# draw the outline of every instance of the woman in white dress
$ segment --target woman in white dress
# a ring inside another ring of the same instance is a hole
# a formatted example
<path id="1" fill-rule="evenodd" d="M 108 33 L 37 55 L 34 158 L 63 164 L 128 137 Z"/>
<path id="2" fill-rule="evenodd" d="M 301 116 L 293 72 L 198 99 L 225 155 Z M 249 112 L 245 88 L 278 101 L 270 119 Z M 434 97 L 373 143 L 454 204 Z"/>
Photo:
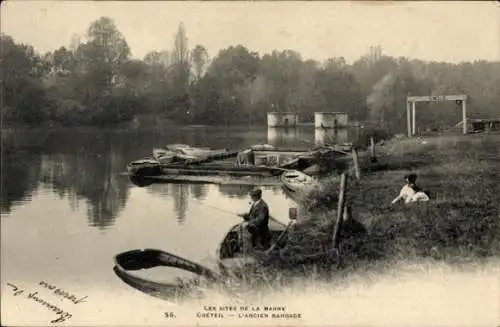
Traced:
<path id="1" fill-rule="evenodd" d="M 429 196 L 416 185 L 417 174 L 411 174 L 405 175 L 405 179 L 406 183 L 401 190 L 399 195 L 391 202 L 394 204 L 403 199 L 404 203 L 421 202 L 429 201 Z"/>

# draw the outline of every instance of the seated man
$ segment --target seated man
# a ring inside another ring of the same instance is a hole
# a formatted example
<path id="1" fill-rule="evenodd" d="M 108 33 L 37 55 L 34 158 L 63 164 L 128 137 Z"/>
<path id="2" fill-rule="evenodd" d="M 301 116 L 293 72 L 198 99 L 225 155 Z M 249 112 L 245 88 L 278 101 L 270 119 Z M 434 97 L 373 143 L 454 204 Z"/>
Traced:
<path id="1" fill-rule="evenodd" d="M 262 192 L 259 188 L 250 193 L 253 203 L 248 213 L 238 215 L 245 220 L 243 226 L 251 235 L 252 243 L 252 247 L 260 249 L 267 249 L 270 245 L 270 241 L 271 237 L 268 225 L 269 221 L 269 209 L 267 204 L 262 199 Z"/>

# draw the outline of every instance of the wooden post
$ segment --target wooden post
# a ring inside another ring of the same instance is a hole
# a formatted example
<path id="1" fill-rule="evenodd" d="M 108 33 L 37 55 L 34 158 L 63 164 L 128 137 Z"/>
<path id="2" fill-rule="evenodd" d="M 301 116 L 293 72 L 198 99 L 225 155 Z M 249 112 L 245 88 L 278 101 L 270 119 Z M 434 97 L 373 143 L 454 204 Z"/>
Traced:
<path id="1" fill-rule="evenodd" d="M 466 135 L 468 131 L 467 124 L 467 115 L 466 104 L 466 100 L 462 100 L 462 112 L 463 120 L 462 118 L 463 126 L 463 134 Z"/>
<path id="2" fill-rule="evenodd" d="M 411 136 L 411 122 L 410 107 L 410 103 L 408 100 L 406 104 L 407 116 L 407 133 L 409 139 Z"/>
<path id="3" fill-rule="evenodd" d="M 346 180 L 346 175 L 344 172 L 341 176 L 341 179 L 339 192 L 339 196 L 336 221 L 333 232 L 332 245 L 337 250 L 340 243 L 340 232 L 341 232 L 344 215 L 345 205 Z"/>
<path id="4" fill-rule="evenodd" d="M 416 131 L 416 103 L 414 100 L 412 103 L 412 135 L 415 135 Z"/>
<path id="5" fill-rule="evenodd" d="M 354 167 L 354 170 L 356 179 L 360 179 L 360 174 L 359 159 L 357 151 L 354 147 L 352 150 L 352 155 Z"/>
<path id="6" fill-rule="evenodd" d="M 370 137 L 370 150 L 371 162 L 376 162 L 377 160 L 375 152 L 375 144 L 374 137 Z"/>

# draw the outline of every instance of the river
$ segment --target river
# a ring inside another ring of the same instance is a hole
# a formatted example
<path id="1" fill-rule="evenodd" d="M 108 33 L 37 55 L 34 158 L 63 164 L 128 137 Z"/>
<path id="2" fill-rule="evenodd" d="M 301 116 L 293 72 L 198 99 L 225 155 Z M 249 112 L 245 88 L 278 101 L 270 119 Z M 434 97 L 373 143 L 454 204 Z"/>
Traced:
<path id="1" fill-rule="evenodd" d="M 140 189 L 122 175 L 128 162 L 151 154 L 152 148 L 172 143 L 186 143 L 190 145 L 240 149 L 253 144 L 268 143 L 279 146 L 306 146 L 330 140 L 349 141 L 353 137 L 350 131 L 336 135 L 314 133 L 312 128 L 293 129 L 288 131 L 253 128 L 178 127 L 148 132 L 84 129 L 11 131 L 2 136 L 1 249 L 2 323 L 9 325 L 45 325 L 58 316 L 26 295 L 36 291 L 48 301 L 73 315 L 63 324 L 72 325 L 131 325 L 155 323 L 169 324 L 168 318 L 162 316 L 163 312 L 178 310 L 174 304 L 159 300 L 136 291 L 119 280 L 113 272 L 113 255 L 132 249 L 155 248 L 169 251 L 209 266 L 213 265 L 215 252 L 226 231 L 240 220 L 231 213 L 248 210 L 248 193 L 252 186 L 184 184 L 159 184 Z M 268 202 L 272 216 L 286 223 L 288 208 L 293 203 L 279 188 L 263 187 L 263 197 Z M 187 313 L 176 320 L 174 324 L 218 324 L 222 322 L 210 320 L 196 320 L 196 316 Z M 49 292 L 40 282 L 45 282 L 83 301 L 75 304 L 67 299 Z M 304 320 L 275 322 L 270 323 L 304 324 Z M 15 289 L 25 293 L 15 297 Z M 136 310 L 145 314 L 132 314 Z"/>

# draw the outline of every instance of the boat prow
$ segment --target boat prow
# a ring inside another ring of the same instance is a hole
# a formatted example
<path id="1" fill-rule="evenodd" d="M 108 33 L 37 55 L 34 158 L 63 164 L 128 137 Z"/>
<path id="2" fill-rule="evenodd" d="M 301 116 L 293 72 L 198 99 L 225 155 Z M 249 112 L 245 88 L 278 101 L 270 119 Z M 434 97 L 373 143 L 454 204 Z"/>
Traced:
<path id="1" fill-rule="evenodd" d="M 131 162 L 127 164 L 127 170 L 130 175 L 134 175 L 153 176 L 161 174 L 161 169 L 159 160 L 146 158 L 144 159 L 136 160 Z"/>
<path id="2" fill-rule="evenodd" d="M 116 275 L 124 282 L 130 286 L 138 290 L 157 297 L 165 298 L 180 297 L 188 295 L 192 296 L 194 292 L 203 281 L 210 282 L 217 280 L 217 274 L 213 271 L 194 262 L 164 251 L 153 249 L 139 249 L 121 253 L 115 256 L 115 265 L 113 269 Z M 131 272 L 151 269 L 157 267 L 169 267 L 174 269 L 168 274 L 170 281 L 156 281 L 152 279 L 140 276 Z M 188 279 L 185 278 L 186 272 L 190 273 Z M 182 272 L 182 279 L 176 272 Z"/>
<path id="3" fill-rule="evenodd" d="M 296 194 L 303 195 L 307 194 L 312 191 L 321 187 L 321 185 L 318 180 L 302 172 L 295 170 L 291 170 L 293 171 L 288 171 L 284 172 L 281 176 L 281 181 L 288 192 L 292 194 Z"/>

